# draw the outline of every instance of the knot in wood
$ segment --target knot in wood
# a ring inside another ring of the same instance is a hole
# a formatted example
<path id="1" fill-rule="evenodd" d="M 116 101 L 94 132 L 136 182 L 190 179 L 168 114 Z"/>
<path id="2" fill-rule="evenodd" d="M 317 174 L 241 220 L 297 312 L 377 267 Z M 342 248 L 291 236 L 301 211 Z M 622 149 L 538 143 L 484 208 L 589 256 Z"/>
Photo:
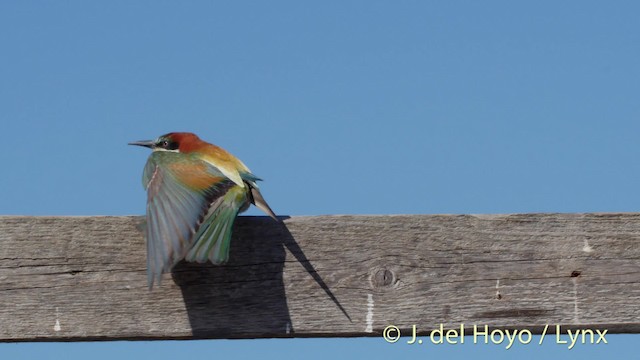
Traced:
<path id="1" fill-rule="evenodd" d="M 374 286 L 376 288 L 389 286 L 393 284 L 394 280 L 394 276 L 393 272 L 387 269 L 378 269 L 373 276 L 372 282 Z"/>

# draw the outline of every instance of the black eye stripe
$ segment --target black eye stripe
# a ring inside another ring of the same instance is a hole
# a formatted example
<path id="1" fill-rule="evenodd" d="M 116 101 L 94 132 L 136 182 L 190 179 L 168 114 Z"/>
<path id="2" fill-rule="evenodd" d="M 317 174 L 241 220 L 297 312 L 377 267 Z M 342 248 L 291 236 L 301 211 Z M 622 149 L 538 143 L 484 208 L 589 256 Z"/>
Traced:
<path id="1" fill-rule="evenodd" d="M 169 150 L 175 150 L 179 148 L 177 147 L 179 147 L 177 142 L 170 142 L 172 143 L 168 143 L 166 148 Z"/>
<path id="2" fill-rule="evenodd" d="M 177 142 L 166 140 L 161 140 L 163 141 L 159 141 L 156 143 L 156 147 L 157 147 L 169 150 L 176 150 L 179 148 L 179 144 Z"/>

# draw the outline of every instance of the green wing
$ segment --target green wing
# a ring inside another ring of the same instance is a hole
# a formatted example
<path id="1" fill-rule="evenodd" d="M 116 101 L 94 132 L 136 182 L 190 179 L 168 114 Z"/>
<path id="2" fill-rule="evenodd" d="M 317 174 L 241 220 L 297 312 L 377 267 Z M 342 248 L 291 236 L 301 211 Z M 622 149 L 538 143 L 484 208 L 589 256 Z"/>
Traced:
<path id="1" fill-rule="evenodd" d="M 203 263 L 209 260 L 214 264 L 223 264 L 228 260 L 233 224 L 240 210 L 247 202 L 247 193 L 245 189 L 234 184 L 225 194 L 214 201 L 211 205 L 201 227 L 194 237 L 195 243 L 187 254 L 184 260 Z"/>
<path id="2" fill-rule="evenodd" d="M 206 214 L 211 212 L 210 207 L 221 199 L 234 184 L 216 168 L 191 156 L 178 153 L 161 151 L 152 153 L 145 167 L 143 175 L 143 183 L 148 192 L 146 232 L 147 236 L 147 267 L 149 288 L 156 280 L 160 285 L 161 273 L 169 271 L 178 262 L 183 259 L 195 242 L 195 235 L 200 228 Z"/>

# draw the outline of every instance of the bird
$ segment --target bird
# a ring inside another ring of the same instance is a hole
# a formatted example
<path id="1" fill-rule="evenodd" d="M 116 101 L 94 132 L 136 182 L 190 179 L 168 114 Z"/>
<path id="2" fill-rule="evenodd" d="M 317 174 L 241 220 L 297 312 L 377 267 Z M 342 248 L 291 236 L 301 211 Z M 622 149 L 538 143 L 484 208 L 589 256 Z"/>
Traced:
<path id="1" fill-rule="evenodd" d="M 160 286 L 162 274 L 170 271 L 180 261 L 203 263 L 210 260 L 216 266 L 228 261 L 232 229 L 236 216 L 253 204 L 275 220 L 280 221 L 260 193 L 257 183 L 261 179 L 254 175 L 243 162 L 222 148 L 204 141 L 194 134 L 187 132 L 173 132 L 160 136 L 154 140 L 135 141 L 128 144 L 150 148 L 152 152 L 145 165 L 142 178 L 143 186 L 147 192 L 146 223 L 143 227 L 146 234 L 147 262 L 147 281 L 150 290 L 155 282 Z"/>

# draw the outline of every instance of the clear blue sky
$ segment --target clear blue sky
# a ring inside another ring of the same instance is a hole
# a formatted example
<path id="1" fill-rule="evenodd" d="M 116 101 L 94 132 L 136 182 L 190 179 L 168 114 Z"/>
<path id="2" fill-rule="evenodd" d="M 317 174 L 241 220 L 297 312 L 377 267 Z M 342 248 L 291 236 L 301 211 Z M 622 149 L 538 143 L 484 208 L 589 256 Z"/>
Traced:
<path id="1" fill-rule="evenodd" d="M 4 1 L 0 3 L 0 120 L 3 139 L 0 214 L 51 215 L 142 215 L 146 202 L 140 179 L 147 152 L 125 144 L 172 131 L 192 131 L 238 155 L 263 179 L 262 192 L 277 213 L 288 215 L 638 211 L 640 108 L 640 2 L 553 1 L 517 2 L 509 1 L 366 1 L 320 2 L 278 1 L 265 2 L 195 1 Z M 294 350 L 321 359 L 344 355 L 363 355 L 373 359 L 409 355 L 422 358 L 450 354 L 459 359 L 481 354 L 494 358 L 555 356 L 596 359 L 607 353 L 632 354 L 640 335 L 609 336 L 609 345 L 583 347 L 569 351 L 560 346 L 523 346 L 516 349 L 474 345 L 421 348 L 386 344 L 380 339 L 326 339 L 53 344 L 0 344 L 0 353 L 12 358 L 48 358 L 59 351 L 67 359 L 113 359 L 153 354 L 154 358 L 258 356 L 281 358 Z"/>

